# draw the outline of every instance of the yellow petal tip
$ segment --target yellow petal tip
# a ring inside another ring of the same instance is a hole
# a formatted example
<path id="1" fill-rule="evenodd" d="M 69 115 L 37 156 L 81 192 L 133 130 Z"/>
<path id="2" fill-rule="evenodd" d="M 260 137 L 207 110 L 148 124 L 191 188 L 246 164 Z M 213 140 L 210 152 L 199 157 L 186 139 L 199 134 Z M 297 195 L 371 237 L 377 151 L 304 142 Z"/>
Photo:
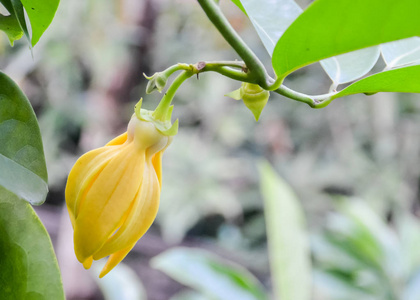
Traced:
<path id="1" fill-rule="evenodd" d="M 92 256 L 88 258 L 83 262 L 83 266 L 85 269 L 89 269 L 91 266 L 93 261 L 93 257 Z"/>

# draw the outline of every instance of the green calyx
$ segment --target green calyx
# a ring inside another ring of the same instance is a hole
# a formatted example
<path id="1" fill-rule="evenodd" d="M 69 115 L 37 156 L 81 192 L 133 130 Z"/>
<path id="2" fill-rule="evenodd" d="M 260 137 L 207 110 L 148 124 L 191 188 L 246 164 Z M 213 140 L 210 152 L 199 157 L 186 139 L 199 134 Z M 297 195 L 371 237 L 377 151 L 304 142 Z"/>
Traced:
<path id="1" fill-rule="evenodd" d="M 171 117 L 173 109 L 173 105 L 170 106 L 163 120 L 158 119 L 154 117 L 154 111 L 147 110 L 141 108 L 142 102 L 142 97 L 135 106 L 135 113 L 138 119 L 149 122 L 153 123 L 158 131 L 164 135 L 169 136 L 173 136 L 177 134 L 178 130 L 179 123 L 178 118 L 172 125 L 171 121 Z"/>
<path id="2" fill-rule="evenodd" d="M 236 100 L 240 100 L 242 99 L 247 108 L 252 112 L 254 116 L 256 121 L 258 121 L 262 111 L 266 105 L 268 101 L 270 95 L 269 91 L 265 90 L 256 84 L 249 83 L 243 82 L 240 88 L 229 93 L 225 95 Z"/>

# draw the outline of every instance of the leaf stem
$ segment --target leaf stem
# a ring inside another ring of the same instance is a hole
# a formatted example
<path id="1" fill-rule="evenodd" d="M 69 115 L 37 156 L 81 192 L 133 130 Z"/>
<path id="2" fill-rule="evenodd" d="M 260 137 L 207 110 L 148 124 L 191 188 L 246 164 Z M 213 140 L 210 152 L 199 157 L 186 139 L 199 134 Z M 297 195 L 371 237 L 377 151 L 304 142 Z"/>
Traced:
<path id="1" fill-rule="evenodd" d="M 217 4 L 214 0 L 197 0 L 209 19 L 218 30 L 224 38 L 244 61 L 250 72 L 250 77 L 255 77 L 254 82 L 263 88 L 269 90 L 275 81 L 268 75 L 264 65 L 233 28 L 226 18 Z"/>
<path id="2" fill-rule="evenodd" d="M 164 105 L 165 101 L 169 101 L 168 107 L 176 91 L 185 80 L 196 74 L 212 71 L 232 79 L 243 82 L 258 84 L 257 80 L 247 68 L 246 64 L 241 61 L 211 61 L 207 62 L 200 62 L 193 64 L 180 63 L 172 66 L 163 71 L 168 77 L 177 71 L 184 70 L 175 80 L 169 88 L 166 94 L 159 105 Z M 338 92 L 334 92 L 320 95 L 309 95 L 295 91 L 283 85 L 272 91 L 291 99 L 308 104 L 311 108 L 322 108 L 327 106 L 332 100 L 330 98 Z"/>
<path id="3" fill-rule="evenodd" d="M 175 94 L 178 89 L 186 79 L 190 78 L 194 73 L 190 71 L 184 71 L 179 75 L 177 76 L 168 89 L 164 96 L 161 100 L 159 104 L 153 113 L 153 117 L 157 120 L 162 121 L 166 121 L 168 114 L 170 110 L 170 106 Z"/>

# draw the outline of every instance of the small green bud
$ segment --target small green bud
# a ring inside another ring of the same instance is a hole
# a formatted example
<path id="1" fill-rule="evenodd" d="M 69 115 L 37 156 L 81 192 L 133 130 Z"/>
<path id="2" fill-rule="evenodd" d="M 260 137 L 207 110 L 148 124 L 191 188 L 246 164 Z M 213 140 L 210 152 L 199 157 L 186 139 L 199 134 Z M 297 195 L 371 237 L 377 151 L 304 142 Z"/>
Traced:
<path id="1" fill-rule="evenodd" d="M 162 92 L 162 91 L 166 85 L 168 77 L 162 72 L 156 72 L 156 73 L 149 77 L 144 74 L 145 78 L 149 80 L 149 81 L 146 87 L 146 93 L 149 94 L 150 94 L 156 90 L 160 92 Z"/>
<path id="2" fill-rule="evenodd" d="M 233 91 L 225 95 L 232 98 L 238 100 L 242 99 L 247 108 L 252 112 L 254 116 L 256 121 L 258 121 L 260 116 L 263 109 L 267 103 L 270 95 L 269 91 L 262 89 L 259 85 L 243 82 L 241 88 L 237 90 Z"/>

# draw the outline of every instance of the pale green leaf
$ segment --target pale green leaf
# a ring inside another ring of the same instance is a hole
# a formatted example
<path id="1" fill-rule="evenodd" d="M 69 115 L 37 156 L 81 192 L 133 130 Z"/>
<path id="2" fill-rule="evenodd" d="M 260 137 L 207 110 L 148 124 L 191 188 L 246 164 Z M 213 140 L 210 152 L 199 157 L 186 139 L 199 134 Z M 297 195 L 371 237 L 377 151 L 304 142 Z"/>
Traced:
<path id="1" fill-rule="evenodd" d="M 213 299 L 222 300 L 228 300 L 237 299 L 246 300 L 267 299 L 261 285 L 255 277 L 245 269 L 238 265 L 220 258 L 204 250 L 189 248 L 174 248 L 159 255 L 151 260 L 152 267 L 160 270 L 179 282 L 196 290 Z"/>
<path id="2" fill-rule="evenodd" d="M 271 55 L 278 40 L 293 21 L 301 14 L 302 10 L 297 3 L 293 0 L 241 0 L 241 2 L 260 38 L 268 52 Z"/>
<path id="3" fill-rule="evenodd" d="M 387 68 L 390 69 L 399 66 L 413 63 L 420 62 L 420 37 L 413 37 L 411 38 L 405 39 L 388 43 L 381 45 L 381 49 L 382 55 L 387 65 Z"/>
<path id="4" fill-rule="evenodd" d="M 326 105 L 332 100 L 337 98 L 360 93 L 372 94 L 379 92 L 393 92 L 416 93 L 420 93 L 420 87 L 419 83 L 420 73 L 420 68 L 419 64 L 414 66 L 411 66 L 387 71 L 375 74 L 362 79 L 352 84 L 331 97 L 325 104 Z"/>
<path id="5" fill-rule="evenodd" d="M 31 42 L 33 47 L 37 43 L 42 35 L 49 26 L 52 21 L 57 10 L 59 4 L 59 0 L 21 0 L 22 3 L 27 13 L 31 23 L 32 33 L 32 38 Z"/>
<path id="6" fill-rule="evenodd" d="M 289 185 L 280 178 L 271 167 L 267 161 L 260 164 L 261 190 L 265 205 L 264 209 L 266 221 L 268 243 L 272 278 L 276 299 L 289 300 L 307 300 L 311 299 L 311 269 L 309 245 L 307 229 L 305 227 L 304 215 L 299 201 Z"/>
<path id="7" fill-rule="evenodd" d="M 398 1 L 390 0 L 319 0 L 312 3 L 290 26 L 280 38 L 274 50 L 272 59 L 273 67 L 278 77 L 282 79 L 292 72 L 300 68 L 323 59 L 360 49 L 392 41 L 420 35 L 420 19 L 418 15 L 420 8 L 420 1 L 414 0 L 402 0 Z"/>
<path id="8" fill-rule="evenodd" d="M 322 66 L 335 85 L 337 85 L 353 81 L 363 76 L 369 72 L 373 67 L 377 61 L 380 54 L 380 50 L 379 46 L 375 46 L 364 49 L 358 50 L 348 53 L 343 54 L 323 60 L 320 62 Z"/>
<path id="9" fill-rule="evenodd" d="M 5 300 L 64 300 L 64 295 L 59 270 L 50 239 L 47 232 L 32 208 L 28 203 L 17 198 L 15 195 L 0 187 L 0 292 L 0 299 Z"/>
<path id="10" fill-rule="evenodd" d="M 331 236 L 342 249 L 365 263 L 365 264 L 384 272 L 391 278 L 394 276 L 397 277 L 402 274 L 402 263 L 403 259 L 399 242 L 394 232 L 388 228 L 384 221 L 367 205 L 364 202 L 350 199 L 341 203 L 340 209 L 344 215 L 337 218 L 330 225 L 330 231 L 334 234 Z"/>
<path id="11" fill-rule="evenodd" d="M 38 205 L 43 203 L 46 197 L 48 191 L 47 180 L 47 173 L 41 136 L 37 120 L 33 110 L 27 98 L 15 83 L 6 75 L 0 72 L 0 185 L 6 189 L 32 204 Z"/>

